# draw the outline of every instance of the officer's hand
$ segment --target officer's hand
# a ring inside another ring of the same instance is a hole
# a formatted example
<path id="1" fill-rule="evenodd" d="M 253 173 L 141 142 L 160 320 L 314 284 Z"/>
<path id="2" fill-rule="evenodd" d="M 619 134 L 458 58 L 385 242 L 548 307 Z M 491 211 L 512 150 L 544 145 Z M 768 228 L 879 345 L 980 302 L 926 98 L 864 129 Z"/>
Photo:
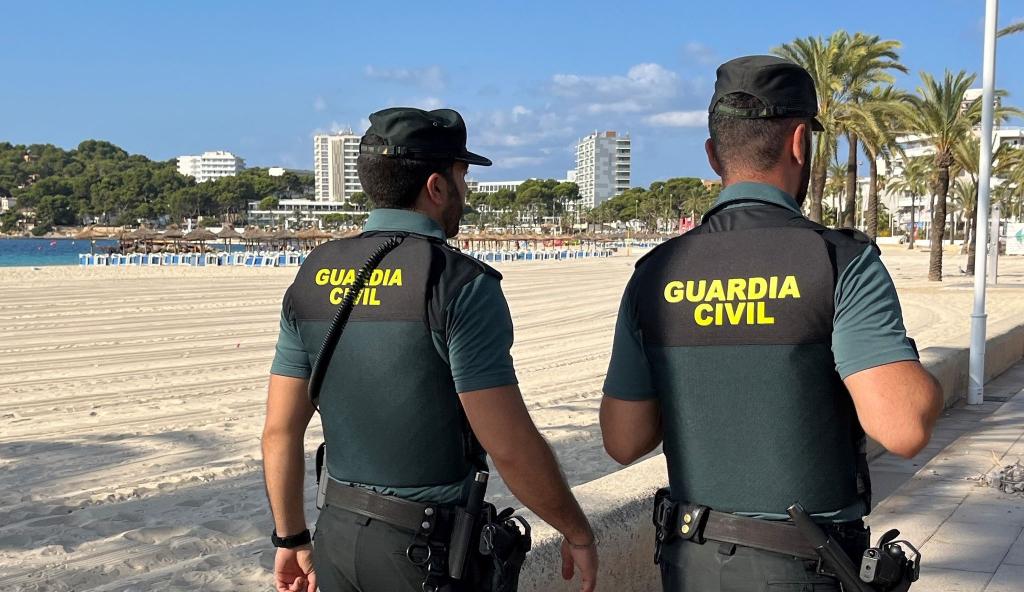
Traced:
<path id="1" fill-rule="evenodd" d="M 561 545 L 562 565 L 562 577 L 566 580 L 572 580 L 576 569 L 579 570 L 581 581 L 581 592 L 592 592 L 596 589 L 598 565 L 599 563 L 596 544 L 585 547 L 572 547 L 564 537 Z"/>
<path id="2" fill-rule="evenodd" d="M 317 592 L 316 576 L 313 567 L 311 546 L 306 545 L 292 549 L 277 548 L 274 570 L 275 584 L 277 592 Z"/>

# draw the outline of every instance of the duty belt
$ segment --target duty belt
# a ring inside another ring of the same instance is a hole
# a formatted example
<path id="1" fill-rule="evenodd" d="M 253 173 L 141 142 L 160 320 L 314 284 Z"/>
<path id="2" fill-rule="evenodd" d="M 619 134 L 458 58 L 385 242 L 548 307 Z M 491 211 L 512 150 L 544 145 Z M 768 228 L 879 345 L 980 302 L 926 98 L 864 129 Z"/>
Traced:
<path id="1" fill-rule="evenodd" d="M 819 560 L 819 555 L 790 522 L 763 520 L 714 511 L 705 506 L 675 502 L 668 496 L 668 490 L 663 489 L 656 494 L 654 520 L 657 536 L 655 562 L 659 562 L 662 546 L 675 538 L 701 543 L 707 540 L 744 546 L 809 560 Z M 842 531 L 844 526 L 838 525 L 832 528 L 836 531 Z"/>
<path id="2" fill-rule="evenodd" d="M 447 522 L 453 513 L 448 508 L 414 502 L 393 496 L 383 495 L 355 486 L 349 486 L 328 478 L 325 500 L 327 505 L 335 506 L 371 519 L 375 519 L 412 532 L 433 531 L 438 521 Z"/>

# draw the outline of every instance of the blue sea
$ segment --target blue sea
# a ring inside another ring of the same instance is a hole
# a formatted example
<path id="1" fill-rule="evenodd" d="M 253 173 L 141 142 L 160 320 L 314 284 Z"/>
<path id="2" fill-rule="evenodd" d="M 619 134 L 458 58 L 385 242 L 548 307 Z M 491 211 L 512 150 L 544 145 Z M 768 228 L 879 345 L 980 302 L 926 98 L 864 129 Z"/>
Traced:
<path id="1" fill-rule="evenodd" d="M 25 266 L 73 265 L 79 264 L 79 253 L 90 253 L 91 244 L 89 240 L 31 238 L 14 238 L 12 239 L 0 239 L 0 267 Z M 99 253 L 107 251 L 119 243 L 115 240 L 96 240 L 95 245 L 95 252 Z"/>
<path id="2" fill-rule="evenodd" d="M 0 239 L 0 267 L 29 266 L 79 265 L 79 253 L 89 253 L 92 246 L 89 240 L 29 238 L 15 238 L 11 239 Z M 96 240 L 94 249 L 96 253 L 105 253 L 117 248 L 118 240 Z M 232 245 L 232 251 L 244 250 L 244 246 L 236 243 Z M 211 247 L 223 249 L 223 245 L 207 244 Z"/>

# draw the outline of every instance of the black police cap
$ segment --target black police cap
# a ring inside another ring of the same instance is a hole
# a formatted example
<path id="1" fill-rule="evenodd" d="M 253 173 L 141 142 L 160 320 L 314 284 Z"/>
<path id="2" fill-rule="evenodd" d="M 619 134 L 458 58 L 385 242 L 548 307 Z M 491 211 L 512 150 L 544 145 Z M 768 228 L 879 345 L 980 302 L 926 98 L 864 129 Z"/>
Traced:
<path id="1" fill-rule="evenodd" d="M 810 75 L 803 67 L 779 57 L 758 55 L 737 58 L 723 64 L 718 68 L 714 94 L 709 107 L 709 113 L 718 113 L 729 117 L 744 118 L 807 117 L 812 118 L 812 130 L 823 131 L 823 127 L 817 119 L 818 106 L 814 83 Z M 723 97 L 733 93 L 746 93 L 759 99 L 763 105 L 759 108 L 741 109 L 719 104 Z"/>
<path id="2" fill-rule="evenodd" d="M 450 109 L 441 109 L 426 111 L 417 108 L 397 107 L 382 110 L 369 115 L 370 125 L 360 144 L 360 153 L 425 160 L 446 159 L 461 161 L 474 165 L 489 166 L 493 163 L 489 159 L 466 150 L 467 132 L 465 122 L 459 113 Z M 377 136 L 384 140 L 384 145 L 367 145 L 364 140 L 371 135 Z"/>

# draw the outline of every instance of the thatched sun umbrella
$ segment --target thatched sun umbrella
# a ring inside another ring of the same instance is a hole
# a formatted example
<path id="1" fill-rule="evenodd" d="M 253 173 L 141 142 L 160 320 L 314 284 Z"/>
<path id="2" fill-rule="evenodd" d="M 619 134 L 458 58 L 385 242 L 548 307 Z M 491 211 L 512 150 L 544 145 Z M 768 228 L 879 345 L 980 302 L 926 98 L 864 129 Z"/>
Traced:
<path id="1" fill-rule="evenodd" d="M 297 238 L 296 233 L 291 230 L 286 228 L 282 228 L 276 232 L 272 235 L 272 239 L 276 241 L 280 241 L 282 244 L 282 249 L 286 246 L 288 242 Z"/>
<path id="2" fill-rule="evenodd" d="M 164 232 L 162 237 L 166 240 L 173 240 L 175 252 L 179 251 L 179 242 L 185 235 L 178 225 L 172 223 Z"/>
<path id="3" fill-rule="evenodd" d="M 242 238 L 247 242 L 247 248 L 252 245 L 261 241 L 267 240 L 269 238 L 267 233 L 258 227 L 252 226 L 248 226 L 242 234 Z"/>
<path id="4" fill-rule="evenodd" d="M 231 247 L 231 239 L 240 239 L 244 236 L 236 230 L 231 223 L 225 223 L 216 235 L 218 238 L 225 239 L 227 243 L 226 251 L 230 253 Z"/>
<path id="5" fill-rule="evenodd" d="M 184 236 L 184 240 L 192 242 L 200 242 L 200 250 L 205 250 L 205 242 L 208 241 L 216 240 L 216 235 L 208 229 L 204 227 L 200 227 L 188 233 Z"/>
<path id="6" fill-rule="evenodd" d="M 312 246 L 316 246 L 324 240 L 333 238 L 332 234 L 328 233 L 317 227 L 310 228 L 304 229 L 297 233 L 297 238 L 308 242 Z"/>

